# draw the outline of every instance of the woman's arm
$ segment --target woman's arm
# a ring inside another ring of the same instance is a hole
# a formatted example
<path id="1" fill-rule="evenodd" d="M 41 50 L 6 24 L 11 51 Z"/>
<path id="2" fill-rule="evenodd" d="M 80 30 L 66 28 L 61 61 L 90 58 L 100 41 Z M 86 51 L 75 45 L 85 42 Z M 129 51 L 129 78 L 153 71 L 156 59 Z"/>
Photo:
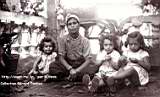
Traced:
<path id="1" fill-rule="evenodd" d="M 67 62 L 61 54 L 59 57 L 59 59 L 60 61 L 65 68 L 66 66 L 66 69 L 70 71 L 72 68 L 72 66 L 67 63 Z"/>
<path id="2" fill-rule="evenodd" d="M 76 70 L 76 72 L 80 72 L 92 62 L 92 57 L 88 56 L 90 57 L 86 58 L 86 60 L 82 65 L 81 63 L 81 67 L 80 65 Z"/>

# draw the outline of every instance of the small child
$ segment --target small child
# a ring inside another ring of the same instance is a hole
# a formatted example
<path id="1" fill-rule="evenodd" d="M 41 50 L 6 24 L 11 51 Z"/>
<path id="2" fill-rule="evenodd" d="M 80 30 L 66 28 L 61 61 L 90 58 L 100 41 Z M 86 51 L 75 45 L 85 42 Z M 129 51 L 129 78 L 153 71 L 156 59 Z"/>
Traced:
<path id="1" fill-rule="evenodd" d="M 85 75 L 83 76 L 83 80 L 84 84 L 88 86 L 90 92 L 94 93 L 95 92 L 96 92 L 98 87 L 106 85 L 107 86 L 107 84 L 105 80 L 106 80 L 108 76 L 112 76 L 116 74 L 118 69 L 119 69 L 118 65 L 118 61 L 120 57 L 120 53 L 116 50 L 115 46 L 117 42 L 116 41 L 116 37 L 113 35 L 107 35 L 103 37 L 101 42 L 102 46 L 102 51 L 101 51 L 97 54 L 96 63 L 98 65 L 100 65 L 98 73 L 97 72 L 91 81 L 90 82 L 90 78 L 89 75 Z M 112 86 L 108 86 L 109 87 L 109 93 L 113 93 L 113 92 L 110 88 Z"/>
<path id="2" fill-rule="evenodd" d="M 135 85 L 133 86 L 142 85 L 146 85 L 149 81 L 149 76 L 148 72 L 150 68 L 149 59 L 149 55 L 147 51 L 145 51 L 145 45 L 143 37 L 140 33 L 141 32 L 136 31 L 134 32 L 133 32 L 129 34 L 128 35 L 126 43 L 126 46 L 129 46 L 129 49 L 124 52 L 123 51 L 123 56 L 121 57 L 119 63 L 120 61 L 119 67 L 121 64 L 122 69 L 119 70 L 117 74 L 109 78 L 108 77 L 109 81 L 112 81 L 116 79 L 123 79 L 129 81 L 129 83 Z"/>
<path id="3" fill-rule="evenodd" d="M 55 46 L 55 44 L 51 38 L 47 37 L 44 37 L 46 38 L 42 39 L 41 43 L 40 41 L 39 49 L 42 53 L 41 54 L 36 60 L 34 63 L 32 70 L 29 72 L 29 75 L 43 75 L 48 76 L 49 74 L 49 68 L 51 63 L 54 62 L 57 55 L 57 54 L 58 53 L 54 52 Z M 45 78 L 44 80 L 46 80 Z"/>

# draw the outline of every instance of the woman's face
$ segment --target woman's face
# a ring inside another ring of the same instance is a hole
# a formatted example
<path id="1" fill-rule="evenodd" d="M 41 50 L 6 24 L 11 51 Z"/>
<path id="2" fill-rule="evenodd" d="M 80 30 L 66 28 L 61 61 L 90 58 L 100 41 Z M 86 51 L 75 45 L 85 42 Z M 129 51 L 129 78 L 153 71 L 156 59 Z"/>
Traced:
<path id="1" fill-rule="evenodd" d="M 52 53 L 53 49 L 52 43 L 50 42 L 44 42 L 44 46 L 43 49 L 44 53 L 49 55 L 50 54 Z"/>
<path id="2" fill-rule="evenodd" d="M 129 41 L 129 47 L 131 51 L 136 52 L 140 49 L 140 43 L 136 40 L 138 39 L 130 38 Z"/>
<path id="3" fill-rule="evenodd" d="M 74 34 L 79 33 L 79 26 L 80 28 L 79 24 L 75 18 L 71 18 L 68 22 L 67 24 L 68 30 L 70 34 Z"/>
<path id="4" fill-rule="evenodd" d="M 105 39 L 103 44 L 104 48 L 104 49 L 107 53 L 108 54 L 109 54 L 113 51 L 114 47 L 114 43 L 108 39 Z"/>

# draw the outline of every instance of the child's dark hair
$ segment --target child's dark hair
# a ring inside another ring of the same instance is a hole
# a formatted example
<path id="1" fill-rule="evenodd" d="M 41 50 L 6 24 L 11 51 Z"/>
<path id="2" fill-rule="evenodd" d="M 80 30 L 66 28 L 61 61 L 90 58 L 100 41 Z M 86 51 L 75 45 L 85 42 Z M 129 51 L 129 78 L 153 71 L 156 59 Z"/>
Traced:
<path id="1" fill-rule="evenodd" d="M 125 43 L 126 48 L 127 47 L 129 43 L 129 39 L 132 38 L 136 39 L 138 42 L 139 44 L 140 42 L 140 49 L 146 50 L 146 46 L 144 41 L 144 37 L 142 35 L 139 31 L 134 31 L 136 32 L 133 32 L 129 34 L 128 35 L 127 39 Z"/>
<path id="2" fill-rule="evenodd" d="M 49 37 L 46 37 L 42 39 L 39 45 L 39 50 L 43 52 L 44 42 L 51 42 L 53 49 L 52 51 L 54 51 L 56 47 L 55 43 L 53 39 Z"/>
<path id="3" fill-rule="evenodd" d="M 102 51 L 104 48 L 103 43 L 104 45 L 104 40 L 107 39 L 113 42 L 114 48 L 116 50 L 119 52 L 121 52 L 121 51 L 118 45 L 117 41 L 118 39 L 115 35 L 111 34 L 106 34 L 108 35 L 102 35 L 100 41 L 100 50 Z"/>

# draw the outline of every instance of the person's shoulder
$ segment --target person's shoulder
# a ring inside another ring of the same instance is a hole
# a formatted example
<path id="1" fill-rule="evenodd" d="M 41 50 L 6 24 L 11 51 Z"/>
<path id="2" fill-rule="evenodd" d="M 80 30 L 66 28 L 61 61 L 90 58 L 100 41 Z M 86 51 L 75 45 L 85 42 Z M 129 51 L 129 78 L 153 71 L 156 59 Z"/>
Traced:
<path id="1" fill-rule="evenodd" d="M 120 54 L 117 50 L 113 50 L 112 52 L 115 56 L 116 55 L 120 56 Z"/>
<path id="2" fill-rule="evenodd" d="M 57 52 L 53 52 L 52 55 L 54 57 L 58 56 L 57 55 Z"/>
<path id="3" fill-rule="evenodd" d="M 61 37 L 58 37 L 58 40 L 61 41 L 67 41 L 65 40 L 69 39 L 69 35 L 68 34 Z"/>
<path id="4" fill-rule="evenodd" d="M 68 38 L 69 35 L 67 34 L 68 35 L 64 35 L 61 37 L 59 38 L 65 39 L 63 38 Z"/>
<path id="5" fill-rule="evenodd" d="M 81 36 L 83 39 L 89 41 L 89 39 L 85 37 Z"/>
<path id="6" fill-rule="evenodd" d="M 102 50 L 97 53 L 99 54 L 106 54 L 106 51 L 104 50 Z"/>
<path id="7" fill-rule="evenodd" d="M 89 39 L 83 36 L 80 36 L 81 40 L 85 42 L 89 42 Z"/>
<path id="8" fill-rule="evenodd" d="M 139 50 L 140 55 L 148 55 L 150 54 L 146 51 L 141 49 L 140 52 Z"/>

